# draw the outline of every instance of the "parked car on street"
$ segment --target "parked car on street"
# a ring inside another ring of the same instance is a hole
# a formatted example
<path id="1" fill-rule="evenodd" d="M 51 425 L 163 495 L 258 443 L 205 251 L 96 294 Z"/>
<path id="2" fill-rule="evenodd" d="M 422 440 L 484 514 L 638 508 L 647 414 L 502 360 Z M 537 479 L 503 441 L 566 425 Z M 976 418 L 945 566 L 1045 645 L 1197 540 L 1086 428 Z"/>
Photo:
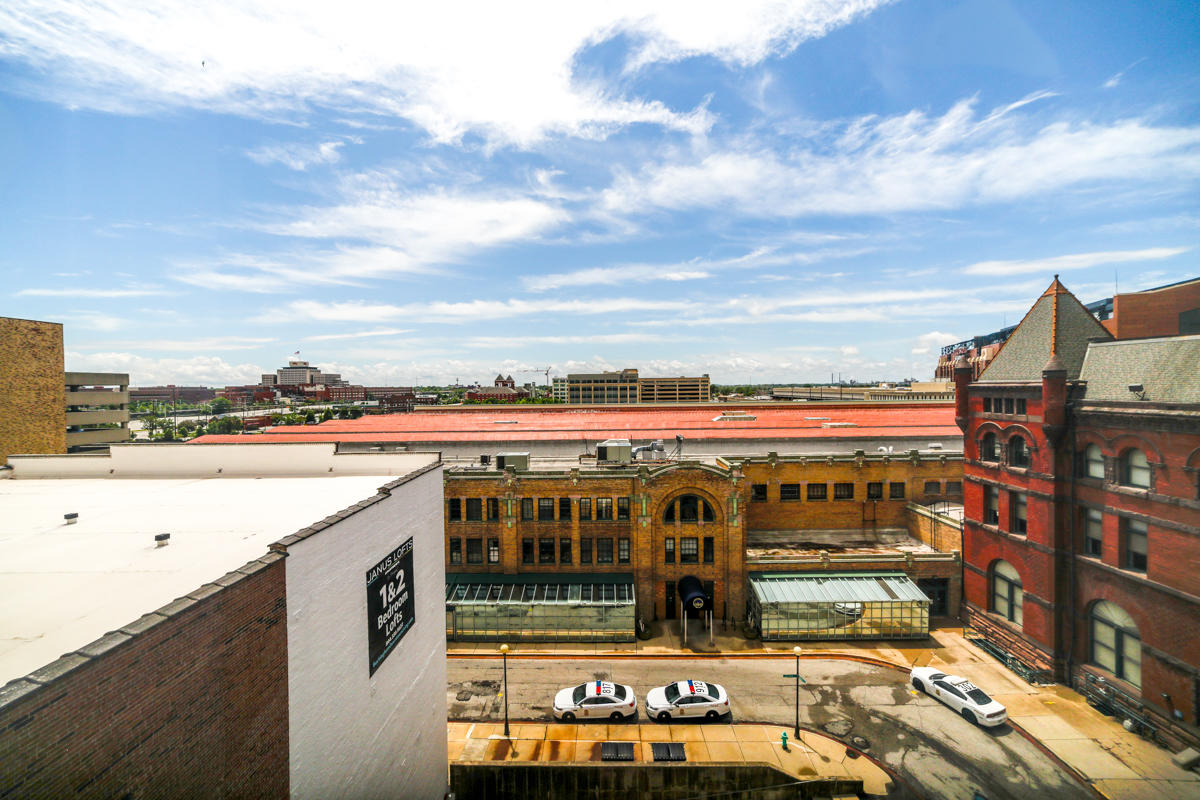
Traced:
<path id="1" fill-rule="evenodd" d="M 934 697 L 958 712 L 968 721 L 982 726 L 993 727 L 1003 724 L 1007 718 L 1006 708 L 966 679 L 958 676 L 945 674 L 932 667 L 914 667 L 910 674 L 910 682 L 915 689 Z"/>
<path id="2" fill-rule="evenodd" d="M 715 720 L 730 713 L 729 697 L 724 687 L 714 683 L 692 680 L 683 680 L 649 690 L 646 699 L 646 711 L 648 716 L 661 722 L 665 722 L 675 717 L 700 717 L 710 720 Z"/>
<path id="3" fill-rule="evenodd" d="M 637 714 L 637 698 L 631 686 L 602 681 L 590 681 L 579 685 L 562 689 L 555 696 L 553 707 L 554 717 L 563 721 L 570 722 L 580 719 L 600 719 L 617 720 L 634 718 Z"/>

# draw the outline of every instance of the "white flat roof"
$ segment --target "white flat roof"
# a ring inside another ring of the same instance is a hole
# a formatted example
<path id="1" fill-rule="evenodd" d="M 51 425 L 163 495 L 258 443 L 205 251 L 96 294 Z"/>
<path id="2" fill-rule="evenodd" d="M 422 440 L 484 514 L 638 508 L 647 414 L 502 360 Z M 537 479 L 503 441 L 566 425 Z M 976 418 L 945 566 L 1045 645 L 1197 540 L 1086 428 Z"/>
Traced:
<path id="1" fill-rule="evenodd" d="M 0 684 L 27 674 L 250 562 L 267 554 L 269 544 L 372 496 L 394 477 L 383 476 L 135 479 L 0 479 Z M 169 546 L 155 547 L 154 535 L 171 533 Z M 64 513 L 79 513 L 77 525 L 65 525 Z"/>

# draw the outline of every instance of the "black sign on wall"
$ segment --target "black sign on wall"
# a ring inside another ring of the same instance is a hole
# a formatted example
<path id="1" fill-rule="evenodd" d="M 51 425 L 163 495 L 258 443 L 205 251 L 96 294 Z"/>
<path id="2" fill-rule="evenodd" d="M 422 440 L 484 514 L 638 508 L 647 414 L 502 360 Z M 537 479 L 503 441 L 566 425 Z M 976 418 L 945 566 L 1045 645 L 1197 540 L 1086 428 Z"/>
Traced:
<path id="1" fill-rule="evenodd" d="M 369 654 L 369 675 L 373 674 L 412 626 L 414 619 L 413 539 L 411 537 L 366 572 Z"/>

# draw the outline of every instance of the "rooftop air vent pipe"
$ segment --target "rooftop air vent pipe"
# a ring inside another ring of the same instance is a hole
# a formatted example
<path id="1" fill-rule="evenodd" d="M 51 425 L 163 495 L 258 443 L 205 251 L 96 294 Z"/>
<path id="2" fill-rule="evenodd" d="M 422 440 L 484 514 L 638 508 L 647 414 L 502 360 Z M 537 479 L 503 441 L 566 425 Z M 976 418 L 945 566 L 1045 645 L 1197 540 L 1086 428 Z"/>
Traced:
<path id="1" fill-rule="evenodd" d="M 155 535 L 154 540 L 157 547 L 163 547 L 168 546 L 171 534 L 169 533 L 161 533 Z"/>
<path id="2" fill-rule="evenodd" d="M 78 520 L 79 514 L 75 512 L 64 514 L 65 524 L 69 525 L 76 524 Z"/>

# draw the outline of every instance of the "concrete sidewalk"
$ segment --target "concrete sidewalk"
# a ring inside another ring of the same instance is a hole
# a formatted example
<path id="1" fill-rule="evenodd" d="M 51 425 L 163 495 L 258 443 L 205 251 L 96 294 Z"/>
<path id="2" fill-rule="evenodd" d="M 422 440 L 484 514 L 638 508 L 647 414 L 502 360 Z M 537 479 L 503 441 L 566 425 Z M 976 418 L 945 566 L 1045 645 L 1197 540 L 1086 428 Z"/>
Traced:
<path id="1" fill-rule="evenodd" d="M 912 642 L 801 642 L 803 659 L 840 658 L 868 661 L 907 671 L 912 665 L 931 665 L 970 679 L 1006 706 L 1012 723 L 1104 796 L 1117 800 L 1197 800 L 1200 796 L 1200 775 L 1173 765 L 1170 752 L 1124 729 L 1120 722 L 1093 709 L 1082 696 L 1064 685 L 1032 686 L 964 638 L 961 627 L 935 628 L 929 639 Z M 530 643 L 510 645 L 510 657 L 577 656 L 684 658 L 791 658 L 795 642 L 751 642 L 734 630 L 721 631 L 718 624 L 710 647 L 706 631 L 693 630 L 687 645 L 681 647 L 677 632 L 657 622 L 654 639 L 627 643 Z M 450 657 L 498 655 L 496 643 L 448 643 Z M 805 738 L 804 747 L 825 746 L 808 740 L 825 738 L 816 735 Z M 845 746 L 834 742 L 843 758 Z M 773 747 L 779 750 L 777 731 Z"/>

